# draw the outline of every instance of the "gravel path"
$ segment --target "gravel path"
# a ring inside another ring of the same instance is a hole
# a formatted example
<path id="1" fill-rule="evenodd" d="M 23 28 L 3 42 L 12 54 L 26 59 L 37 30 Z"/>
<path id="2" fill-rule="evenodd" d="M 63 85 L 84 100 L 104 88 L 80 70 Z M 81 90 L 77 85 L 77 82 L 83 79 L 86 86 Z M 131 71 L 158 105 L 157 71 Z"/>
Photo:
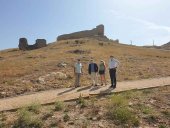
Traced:
<path id="1" fill-rule="evenodd" d="M 27 106 L 33 103 L 37 102 L 41 104 L 47 104 L 55 102 L 57 100 L 63 101 L 67 101 L 71 100 L 76 99 L 81 95 L 83 97 L 87 97 L 91 95 L 97 95 L 103 93 L 108 93 L 119 92 L 128 90 L 137 89 L 151 88 L 161 86 L 170 85 L 170 77 L 165 77 L 161 78 L 157 78 L 140 80 L 133 81 L 119 82 L 117 84 L 117 88 L 113 90 L 114 89 L 109 88 L 109 84 L 108 86 L 103 86 L 93 87 L 89 86 L 77 88 L 67 88 L 52 90 L 45 91 L 39 92 L 32 94 L 19 96 L 10 98 L 0 99 L 0 112 L 3 111 L 12 110 L 17 109 L 22 107 Z"/>

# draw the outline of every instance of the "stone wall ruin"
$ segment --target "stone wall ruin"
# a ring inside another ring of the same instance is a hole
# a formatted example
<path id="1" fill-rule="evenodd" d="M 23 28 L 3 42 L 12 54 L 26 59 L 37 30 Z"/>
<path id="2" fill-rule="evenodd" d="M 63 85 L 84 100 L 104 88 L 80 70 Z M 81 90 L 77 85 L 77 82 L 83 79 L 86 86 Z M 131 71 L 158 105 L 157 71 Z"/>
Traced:
<path id="1" fill-rule="evenodd" d="M 20 50 L 31 50 L 38 49 L 44 47 L 48 46 L 47 45 L 46 40 L 44 39 L 37 39 L 35 44 L 31 45 L 29 45 L 26 38 L 20 38 L 19 41 L 19 45 L 18 46 Z"/>
<path id="2" fill-rule="evenodd" d="M 93 30 L 88 30 L 77 32 L 73 32 L 75 33 L 61 35 L 57 37 L 57 41 L 64 40 L 72 39 L 76 39 L 88 37 L 96 37 L 94 36 L 101 37 L 105 37 L 104 34 L 104 25 L 100 25 L 96 26 L 96 28 L 91 29 Z"/>

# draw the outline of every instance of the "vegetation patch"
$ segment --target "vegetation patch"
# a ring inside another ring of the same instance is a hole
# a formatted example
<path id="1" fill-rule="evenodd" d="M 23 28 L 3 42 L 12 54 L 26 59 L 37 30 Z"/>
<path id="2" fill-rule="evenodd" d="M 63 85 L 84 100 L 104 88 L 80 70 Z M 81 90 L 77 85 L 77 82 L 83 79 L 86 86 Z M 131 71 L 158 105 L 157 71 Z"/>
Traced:
<path id="1" fill-rule="evenodd" d="M 28 109 L 23 108 L 19 110 L 18 113 L 18 117 L 14 124 L 13 128 L 28 128 L 32 127 L 36 128 L 40 128 L 44 125 L 43 124 L 42 120 L 37 117 L 27 110 Z"/>
<path id="2" fill-rule="evenodd" d="M 56 101 L 55 104 L 55 111 L 60 111 L 64 109 L 64 103 L 61 101 Z"/>
<path id="3" fill-rule="evenodd" d="M 85 99 L 81 96 L 80 95 L 76 102 L 78 104 L 80 104 L 81 108 L 87 107 L 87 103 Z"/>
<path id="4" fill-rule="evenodd" d="M 41 105 L 40 103 L 33 103 L 29 106 L 28 107 L 28 111 L 34 112 L 36 114 L 40 113 Z"/>

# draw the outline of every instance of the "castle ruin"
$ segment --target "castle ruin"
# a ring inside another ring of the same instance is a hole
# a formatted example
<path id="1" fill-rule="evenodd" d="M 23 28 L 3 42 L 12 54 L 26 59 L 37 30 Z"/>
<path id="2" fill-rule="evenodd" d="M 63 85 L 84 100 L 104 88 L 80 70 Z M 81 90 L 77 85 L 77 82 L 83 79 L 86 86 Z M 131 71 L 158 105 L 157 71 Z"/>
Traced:
<path id="1" fill-rule="evenodd" d="M 77 32 L 72 33 L 68 34 L 66 34 L 58 36 L 57 41 L 71 39 L 76 39 L 88 37 L 102 37 L 106 38 L 106 36 L 104 34 L 104 25 L 97 25 L 99 26 L 95 26 L 97 27 L 91 30 L 88 30 Z"/>
<path id="2" fill-rule="evenodd" d="M 20 50 L 32 50 L 41 48 L 47 46 L 46 40 L 44 39 L 37 39 L 35 44 L 31 45 L 29 45 L 26 38 L 20 38 L 19 41 L 19 45 L 18 46 Z"/>

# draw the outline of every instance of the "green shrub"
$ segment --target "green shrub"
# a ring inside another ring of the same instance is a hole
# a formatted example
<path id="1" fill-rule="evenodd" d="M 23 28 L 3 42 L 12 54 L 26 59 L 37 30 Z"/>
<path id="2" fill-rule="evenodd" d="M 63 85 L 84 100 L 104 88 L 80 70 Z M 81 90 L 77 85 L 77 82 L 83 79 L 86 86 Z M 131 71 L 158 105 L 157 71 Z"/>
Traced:
<path id="1" fill-rule="evenodd" d="M 158 126 L 160 127 L 158 128 L 166 128 L 168 127 L 162 124 Z"/>
<path id="2" fill-rule="evenodd" d="M 28 108 L 28 110 L 35 113 L 36 114 L 40 113 L 41 105 L 42 104 L 36 103 L 32 103 Z"/>
<path id="3" fill-rule="evenodd" d="M 18 113 L 18 118 L 15 123 L 13 127 L 14 128 L 28 128 L 32 127 L 37 128 L 41 128 L 43 125 L 42 121 L 38 118 L 36 118 L 36 117 L 32 115 L 32 113 L 27 110 L 28 109 L 23 108 L 19 110 Z"/>
<path id="4" fill-rule="evenodd" d="M 87 103 L 84 98 L 80 96 L 77 100 L 76 103 L 79 104 L 80 104 L 81 108 L 87 107 Z"/>
<path id="5" fill-rule="evenodd" d="M 136 107 L 135 105 L 136 109 L 140 110 L 143 114 L 149 114 L 153 113 L 153 112 L 152 108 L 149 107 L 139 103 L 139 105 L 138 103 Z"/>
<path id="6" fill-rule="evenodd" d="M 120 94 L 116 95 L 115 95 L 111 97 L 111 100 L 107 108 L 108 108 L 107 114 L 108 118 L 114 121 L 115 123 L 124 125 L 125 124 L 129 124 L 131 126 L 139 126 L 139 121 L 137 117 L 136 119 L 134 112 L 128 108 L 128 99 L 127 99 L 122 95 L 118 95 Z"/>
<path id="7" fill-rule="evenodd" d="M 56 101 L 55 104 L 55 111 L 60 111 L 64 109 L 64 103 L 61 101 Z"/>
<path id="8" fill-rule="evenodd" d="M 123 97 L 124 96 L 118 95 L 113 95 L 111 98 L 111 102 L 109 106 L 113 107 L 117 107 L 124 106 L 128 105 L 128 100 Z"/>
<path id="9" fill-rule="evenodd" d="M 44 125 L 43 124 L 42 120 L 38 119 L 39 118 L 34 118 L 30 124 L 29 126 L 32 128 L 40 128 Z"/>
<path id="10" fill-rule="evenodd" d="M 70 120 L 70 116 L 66 113 L 63 118 L 64 122 L 68 122 Z"/>
<path id="11" fill-rule="evenodd" d="M 128 123 L 131 118 L 132 120 L 132 113 L 129 111 L 130 110 L 125 107 L 120 107 L 118 108 L 114 108 L 108 111 L 108 115 L 110 119 L 115 120 L 120 124 L 123 123 Z"/>

